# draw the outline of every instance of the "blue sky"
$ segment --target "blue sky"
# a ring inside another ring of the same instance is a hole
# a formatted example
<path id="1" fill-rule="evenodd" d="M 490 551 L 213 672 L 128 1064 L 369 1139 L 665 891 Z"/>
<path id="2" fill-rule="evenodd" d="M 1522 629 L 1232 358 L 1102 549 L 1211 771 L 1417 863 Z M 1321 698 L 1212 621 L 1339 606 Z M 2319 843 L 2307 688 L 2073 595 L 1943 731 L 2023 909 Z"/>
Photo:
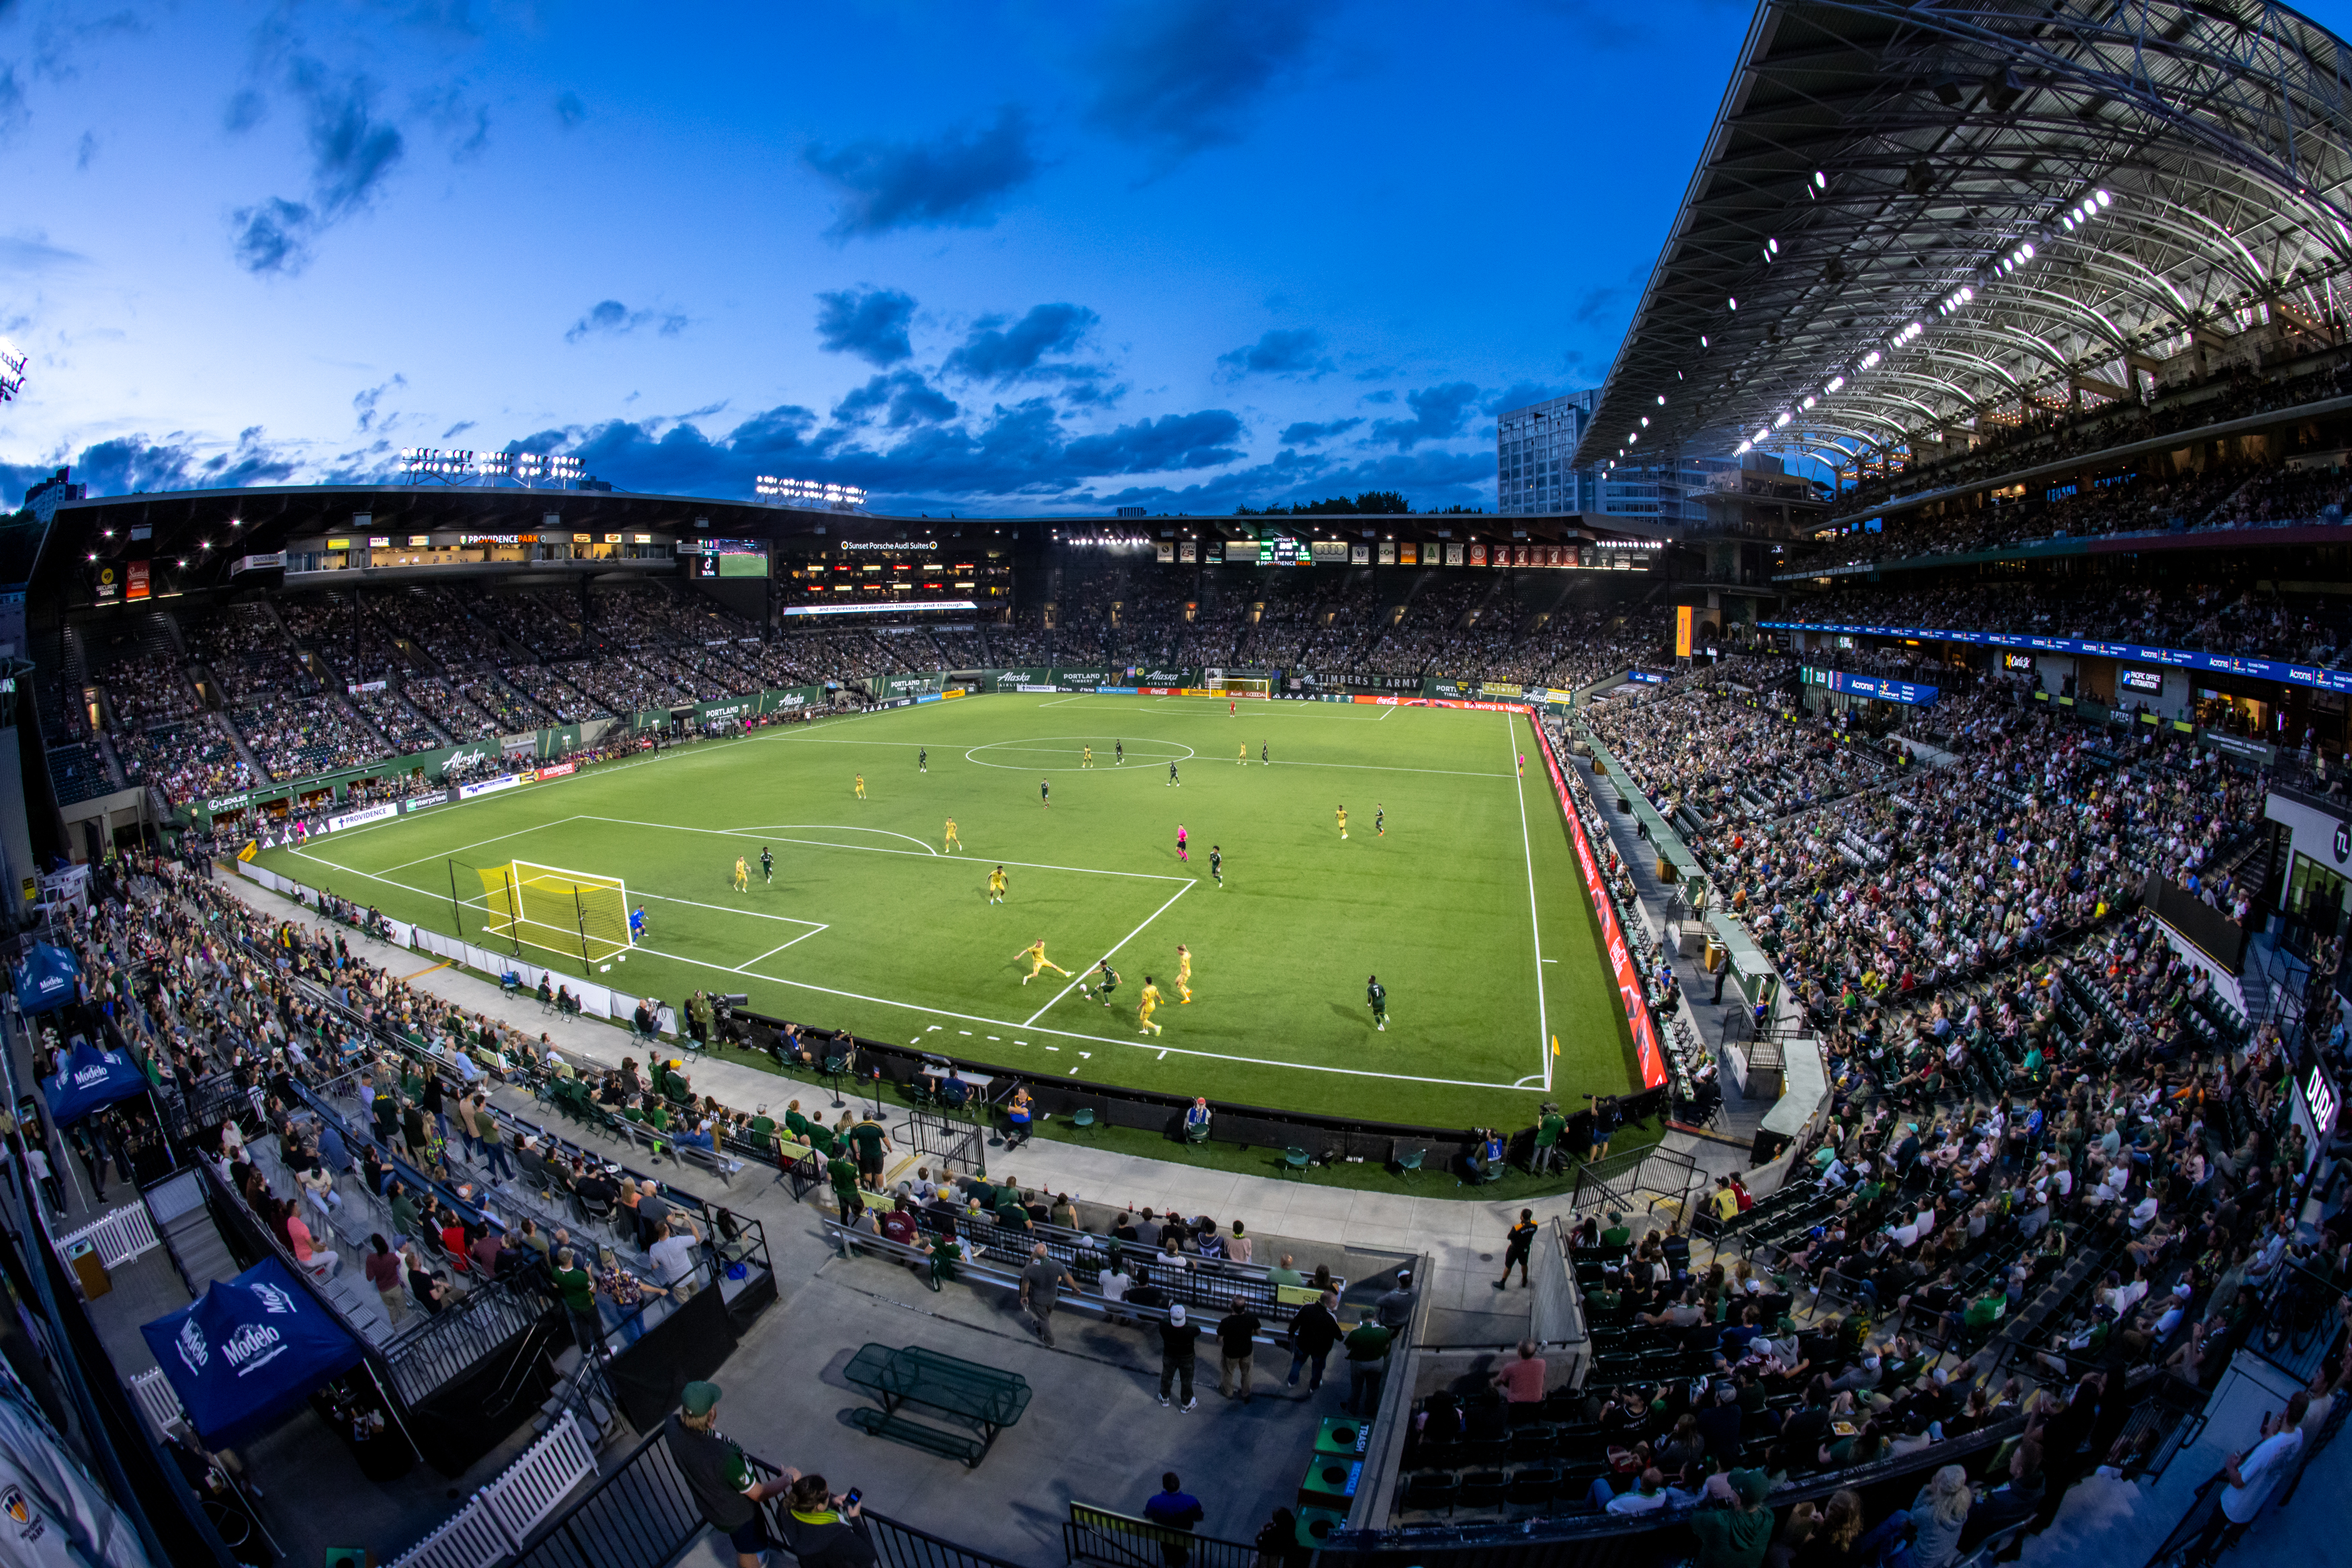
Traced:
<path id="1" fill-rule="evenodd" d="M 1492 410 L 1597 382 L 1604 374 L 1696 160 L 1750 13 L 1717 0 L 1497 0 L 1460 5 L 1225 3 L 588 6 L 555 4 L 69 5 L 0 0 L 0 329 L 31 357 L 24 398 L 0 408 L 0 505 L 63 461 L 99 492 L 379 476 L 403 445 L 568 450 L 619 488 L 747 497 L 755 473 L 861 484 L 879 508 L 1002 514 L 1146 507 L 1206 513 L 1381 486 L 1424 507 L 1493 504 Z"/>

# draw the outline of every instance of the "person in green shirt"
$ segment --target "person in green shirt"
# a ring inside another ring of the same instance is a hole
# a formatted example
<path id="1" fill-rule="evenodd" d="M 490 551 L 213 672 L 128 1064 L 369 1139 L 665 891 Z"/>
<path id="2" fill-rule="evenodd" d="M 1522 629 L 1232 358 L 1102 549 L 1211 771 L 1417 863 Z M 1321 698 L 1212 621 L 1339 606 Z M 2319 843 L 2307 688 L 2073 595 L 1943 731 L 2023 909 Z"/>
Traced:
<path id="1" fill-rule="evenodd" d="M 418 1209 L 404 1185 L 396 1177 L 391 1186 L 390 1208 L 394 1232 L 403 1240 L 421 1235 Z"/>
<path id="2" fill-rule="evenodd" d="M 795 1100 L 789 1103 L 783 1121 L 785 1128 L 796 1141 L 810 1142 L 811 1124 L 808 1119 L 800 1110 L 799 1102 Z"/>
<path id="3" fill-rule="evenodd" d="M 1630 1246 L 1631 1231 L 1620 1211 L 1610 1211 L 1608 1215 L 1609 1226 L 1601 1232 L 1599 1239 L 1601 1248 L 1617 1249 Z"/>
<path id="4" fill-rule="evenodd" d="M 1368 1309 L 1356 1328 L 1344 1336 L 1350 1375 L 1350 1389 L 1345 1410 L 1360 1418 L 1369 1418 L 1377 1413 L 1392 1335 Z"/>
<path id="5" fill-rule="evenodd" d="M 593 1356 L 602 1343 L 602 1322 L 596 1306 L 593 1276 L 578 1264 L 573 1249 L 565 1246 L 555 1253 L 553 1281 L 583 1355 Z"/>
<path id="6" fill-rule="evenodd" d="M 853 1147 L 856 1162 L 865 1185 L 872 1190 L 880 1191 L 885 1167 L 885 1157 L 891 1145 L 886 1133 L 869 1111 L 849 1130 L 848 1141 Z"/>
<path id="7" fill-rule="evenodd" d="M 1276 1267 L 1268 1270 L 1266 1276 L 1268 1282 L 1276 1286 L 1300 1286 L 1305 1282 L 1302 1275 L 1293 1267 L 1294 1260 L 1293 1255 L 1286 1253 L 1281 1255 L 1279 1262 Z"/>
<path id="8" fill-rule="evenodd" d="M 853 1220 L 863 1204 L 857 1193 L 858 1183 L 856 1167 L 850 1160 L 839 1155 L 832 1155 L 826 1167 L 828 1179 L 836 1196 L 841 1218 L 845 1224 Z"/>
<path id="9" fill-rule="evenodd" d="M 1687 1521 L 1700 1545 L 1692 1568 L 1759 1568 L 1770 1543 L 1774 1527 L 1774 1512 L 1762 1505 L 1770 1491 L 1770 1479 L 1762 1469 L 1741 1469 L 1710 1476 L 1705 1489 L 1705 1505 Z"/>
<path id="10" fill-rule="evenodd" d="M 1548 1171 L 1558 1158 L 1558 1144 L 1566 1125 L 1566 1119 L 1553 1103 L 1546 1102 L 1541 1108 L 1540 1117 L 1535 1132 L 1534 1153 L 1531 1166 L 1533 1173 L 1540 1175 Z"/>

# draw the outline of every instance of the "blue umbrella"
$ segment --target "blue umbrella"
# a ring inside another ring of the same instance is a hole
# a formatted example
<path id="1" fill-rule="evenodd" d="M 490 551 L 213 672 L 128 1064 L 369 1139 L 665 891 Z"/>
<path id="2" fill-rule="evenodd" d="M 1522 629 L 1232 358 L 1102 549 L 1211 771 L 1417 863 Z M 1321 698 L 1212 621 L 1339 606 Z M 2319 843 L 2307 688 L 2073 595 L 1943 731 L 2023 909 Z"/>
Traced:
<path id="1" fill-rule="evenodd" d="M 68 1125 L 90 1113 L 117 1101 L 141 1093 L 149 1087 L 149 1082 L 126 1051 L 105 1050 L 77 1036 L 61 1061 L 58 1071 L 44 1082 L 44 1090 L 52 1118 L 59 1126 Z"/>
<path id="2" fill-rule="evenodd" d="M 281 1260 L 271 1256 L 232 1281 L 215 1281 L 198 1302 L 141 1328 L 199 1436 L 211 1447 L 234 1442 L 258 1431 L 302 1403 L 320 1386 L 362 1363 L 362 1347 L 352 1333 L 292 1277 Z"/>
<path id="3" fill-rule="evenodd" d="M 77 999 L 79 962 L 70 951 L 47 943 L 34 942 L 27 946 L 24 958 L 14 967 L 14 978 L 19 1007 L 28 1015 L 38 1014 Z"/>

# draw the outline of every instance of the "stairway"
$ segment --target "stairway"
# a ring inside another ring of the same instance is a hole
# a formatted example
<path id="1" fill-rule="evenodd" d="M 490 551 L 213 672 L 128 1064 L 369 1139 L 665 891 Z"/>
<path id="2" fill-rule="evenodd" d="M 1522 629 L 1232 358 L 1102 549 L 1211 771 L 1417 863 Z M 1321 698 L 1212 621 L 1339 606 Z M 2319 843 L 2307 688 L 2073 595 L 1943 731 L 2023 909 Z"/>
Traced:
<path id="1" fill-rule="evenodd" d="M 156 1231 L 199 1296 L 213 1281 L 232 1279 L 242 1271 L 221 1236 L 205 1205 L 202 1176 L 191 1169 L 168 1179 L 143 1194 Z"/>
<path id="2" fill-rule="evenodd" d="M 614 1427 L 614 1412 L 608 1382 L 601 1370 L 590 1364 L 577 1347 L 568 1347 L 554 1361 L 560 1378 L 530 1421 L 535 1433 L 543 1435 L 560 1422 L 566 1408 L 576 1408 L 593 1444 L 600 1446 Z"/>

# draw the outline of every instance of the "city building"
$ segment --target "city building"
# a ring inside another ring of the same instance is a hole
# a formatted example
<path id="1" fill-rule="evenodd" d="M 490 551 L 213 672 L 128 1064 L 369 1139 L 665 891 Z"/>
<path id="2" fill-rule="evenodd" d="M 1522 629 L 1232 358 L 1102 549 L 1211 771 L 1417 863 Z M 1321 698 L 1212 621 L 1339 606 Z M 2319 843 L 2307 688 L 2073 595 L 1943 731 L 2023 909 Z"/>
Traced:
<path id="1" fill-rule="evenodd" d="M 1501 412 L 1496 420 L 1497 510 L 1506 515 L 1595 514 L 1695 524 L 1707 521 L 1706 495 L 1726 486 L 1722 476 L 1737 474 L 1740 465 L 1736 459 L 1685 456 L 1654 465 L 1620 462 L 1613 469 L 1596 465 L 1579 469 L 1573 465 L 1573 454 L 1601 393 L 1596 388 Z"/>

